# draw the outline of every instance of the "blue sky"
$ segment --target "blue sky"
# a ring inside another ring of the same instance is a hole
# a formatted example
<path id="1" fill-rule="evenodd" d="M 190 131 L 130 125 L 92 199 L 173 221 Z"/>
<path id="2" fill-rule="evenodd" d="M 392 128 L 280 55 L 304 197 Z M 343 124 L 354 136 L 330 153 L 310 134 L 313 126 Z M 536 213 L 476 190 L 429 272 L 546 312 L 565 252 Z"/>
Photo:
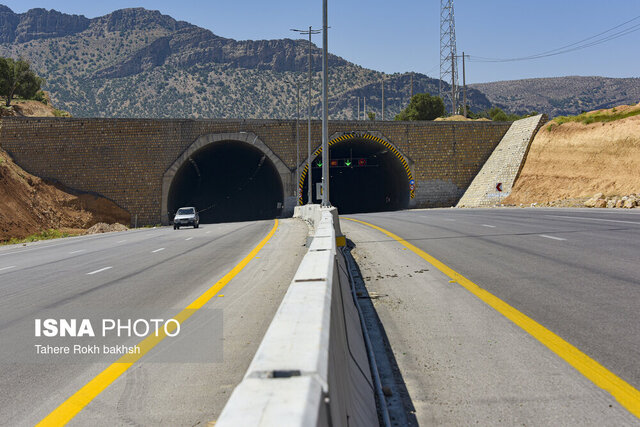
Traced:
<path id="1" fill-rule="evenodd" d="M 511 0 L 455 0 L 455 8 L 458 54 L 464 52 L 477 57 L 508 58 L 532 55 L 570 44 L 597 34 L 640 15 L 640 0 L 541 0 L 533 1 Z M 360 65 L 388 73 L 414 71 L 437 77 L 439 73 L 439 0 L 409 0 L 402 2 L 375 0 L 329 0 L 329 48 L 331 52 Z M 322 0 L 290 0 L 176 1 L 156 0 L 93 2 L 76 0 L 52 2 L 31 0 L 0 1 L 19 14 L 35 6 L 93 17 L 100 16 L 120 8 L 139 7 L 158 10 L 173 17 L 209 29 L 218 35 L 236 39 L 267 39 L 295 37 L 288 28 L 321 27 Z M 595 75 L 611 77 L 640 77 L 640 56 L 638 50 L 640 30 L 623 37 L 580 51 L 530 61 L 499 63 L 469 61 L 467 65 L 467 82 L 477 82 L 574 75 Z M 314 42 L 321 46 L 321 36 L 315 36 Z M 640 18 L 628 25 L 640 24 Z"/>

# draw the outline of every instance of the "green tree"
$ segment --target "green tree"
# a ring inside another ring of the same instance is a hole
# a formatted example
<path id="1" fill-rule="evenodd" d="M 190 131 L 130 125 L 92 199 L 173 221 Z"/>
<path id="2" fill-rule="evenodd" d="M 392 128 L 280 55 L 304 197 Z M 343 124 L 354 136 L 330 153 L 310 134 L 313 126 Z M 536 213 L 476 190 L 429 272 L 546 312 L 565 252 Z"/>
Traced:
<path id="1" fill-rule="evenodd" d="M 371 111 L 367 113 L 369 120 L 375 120 L 376 114 L 375 112 L 371 112 Z"/>
<path id="2" fill-rule="evenodd" d="M 493 107 L 495 108 L 490 109 L 488 113 L 492 121 L 509 121 L 509 116 L 501 109 L 497 107 Z"/>
<path id="3" fill-rule="evenodd" d="M 428 93 L 419 93 L 412 97 L 408 106 L 399 114 L 395 118 L 395 120 L 406 121 L 429 120 L 433 120 L 439 117 L 444 116 L 446 112 L 443 101 L 440 97 L 432 96 Z"/>
<path id="4" fill-rule="evenodd" d="M 6 96 L 6 105 L 8 108 L 14 96 L 19 96 L 25 99 L 31 99 L 36 97 L 44 80 L 36 75 L 30 68 L 30 64 L 26 61 L 22 59 L 14 60 L 11 58 L 4 58 L 0 57 L 0 95 Z"/>

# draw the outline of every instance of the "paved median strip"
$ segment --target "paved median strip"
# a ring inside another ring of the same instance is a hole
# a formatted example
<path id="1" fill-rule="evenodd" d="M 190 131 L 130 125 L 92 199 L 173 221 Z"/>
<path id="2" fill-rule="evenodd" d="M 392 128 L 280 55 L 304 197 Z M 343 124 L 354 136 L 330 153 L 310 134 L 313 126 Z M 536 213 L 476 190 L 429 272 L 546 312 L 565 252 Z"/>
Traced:
<path id="1" fill-rule="evenodd" d="M 167 336 L 164 331 L 157 335 L 151 335 L 141 341 L 137 345 L 141 350 L 139 354 L 131 354 L 125 355 L 109 366 L 86 384 L 37 424 L 37 426 L 56 426 L 65 425 L 96 397 L 131 367 L 135 363 L 158 344 Z M 231 270 L 173 318 L 181 324 L 213 298 L 238 274 L 243 270 L 246 266 L 260 251 L 273 236 L 278 226 L 278 220 L 276 219 L 274 225 L 270 231 L 250 253 Z"/>
<path id="2" fill-rule="evenodd" d="M 432 265 L 451 279 L 463 287 L 539 341 L 596 385 L 611 394 L 619 403 L 636 417 L 640 418 L 640 391 L 639 391 L 583 352 L 534 320 L 474 283 L 429 254 L 398 236 L 378 226 L 356 219 L 341 217 L 343 219 L 359 223 L 377 230 L 398 242 Z"/>
<path id="3" fill-rule="evenodd" d="M 87 273 L 87 275 L 92 275 L 108 270 L 114 268 L 111 266 L 109 266 Z"/>

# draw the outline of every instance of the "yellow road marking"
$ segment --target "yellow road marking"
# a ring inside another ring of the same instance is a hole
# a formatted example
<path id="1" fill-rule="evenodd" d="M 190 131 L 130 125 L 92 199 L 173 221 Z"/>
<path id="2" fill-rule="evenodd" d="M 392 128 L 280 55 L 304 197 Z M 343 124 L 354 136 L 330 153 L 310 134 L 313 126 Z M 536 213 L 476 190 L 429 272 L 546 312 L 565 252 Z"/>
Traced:
<path id="1" fill-rule="evenodd" d="M 124 355 L 91 380 L 42 420 L 36 426 L 58 426 L 66 424 L 88 404 L 144 355 L 164 339 L 166 335 L 163 327 L 157 336 L 153 335 L 148 336 L 137 345 L 141 351 L 137 354 L 130 354 Z M 267 235 L 245 258 L 215 284 L 196 299 L 173 318 L 181 324 L 210 300 L 236 276 L 248 264 L 273 236 L 278 226 L 278 220 L 276 219 L 273 227 Z M 176 326 L 172 322 L 167 328 L 169 333 L 173 332 Z"/>
<path id="2" fill-rule="evenodd" d="M 640 418 L 640 391 L 639 391 L 577 348 L 537 322 L 474 283 L 427 253 L 398 236 L 378 226 L 362 221 L 350 218 L 340 217 L 343 219 L 357 222 L 375 229 L 395 240 L 431 264 L 446 275 L 459 284 L 494 309 L 531 335 L 548 348 L 554 352 L 596 385 L 610 393 L 618 402 L 636 417 Z"/>

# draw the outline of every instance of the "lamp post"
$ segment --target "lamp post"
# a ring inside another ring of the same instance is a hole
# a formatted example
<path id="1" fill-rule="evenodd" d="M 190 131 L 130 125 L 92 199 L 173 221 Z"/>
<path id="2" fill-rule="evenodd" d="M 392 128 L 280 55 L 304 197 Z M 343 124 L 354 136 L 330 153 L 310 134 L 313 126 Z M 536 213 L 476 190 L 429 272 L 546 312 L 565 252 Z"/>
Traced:
<path id="1" fill-rule="evenodd" d="M 296 204 L 299 204 L 298 198 L 299 172 L 300 157 L 299 134 L 299 125 L 300 109 L 299 105 L 300 101 L 300 83 L 296 81 L 297 93 L 297 101 L 296 105 L 297 109 L 296 122 L 296 177 L 295 188 Z"/>
<path id="2" fill-rule="evenodd" d="M 384 89 L 384 76 L 383 74 L 381 82 L 382 90 L 382 106 L 381 104 L 382 110 L 382 119 L 384 122 L 385 117 L 384 112 L 385 108 Z"/>
<path id="3" fill-rule="evenodd" d="M 312 195 L 312 171 L 311 158 L 312 154 L 311 149 L 311 62 L 311 48 L 312 44 L 311 39 L 312 34 L 318 34 L 322 31 L 316 29 L 312 29 L 310 25 L 308 30 L 290 29 L 292 31 L 309 36 L 308 53 L 308 142 L 308 157 L 307 161 L 308 179 L 307 178 L 308 186 L 308 195 L 307 204 L 313 204 Z"/>
<path id="4" fill-rule="evenodd" d="M 328 38 L 327 33 L 328 29 L 327 20 L 327 0 L 323 0 L 323 67 L 323 76 L 322 80 L 323 86 L 322 108 L 323 112 L 322 121 L 322 162 L 323 160 L 322 170 L 323 174 L 322 179 L 322 206 L 326 207 L 330 206 L 329 187 L 329 164 L 328 141 L 328 52 Z"/>

